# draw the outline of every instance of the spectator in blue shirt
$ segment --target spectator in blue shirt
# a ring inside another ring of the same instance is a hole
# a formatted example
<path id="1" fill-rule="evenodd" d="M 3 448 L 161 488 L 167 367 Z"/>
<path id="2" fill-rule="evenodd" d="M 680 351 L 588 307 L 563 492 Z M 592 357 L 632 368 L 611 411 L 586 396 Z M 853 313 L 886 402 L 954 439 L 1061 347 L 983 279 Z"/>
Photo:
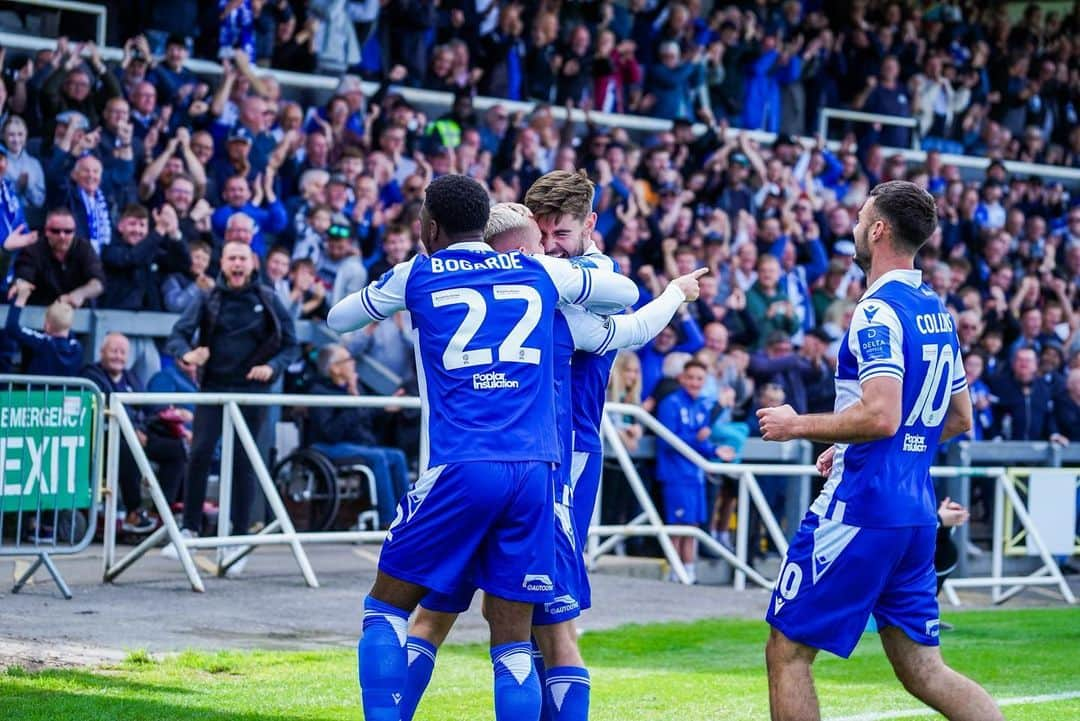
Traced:
<path id="1" fill-rule="evenodd" d="M 679 377 L 680 389 L 668 396 L 658 405 L 657 418 L 660 423 L 707 460 L 718 458 L 728 461 L 735 457 L 734 450 L 726 446 L 715 447 L 710 441 L 715 402 L 705 399 L 702 394 L 707 374 L 706 366 L 697 360 L 689 360 Z M 660 437 L 657 443 L 656 467 L 658 480 L 663 488 L 665 523 L 683 525 L 701 525 L 709 519 L 705 495 L 705 472 Z M 697 554 L 696 539 L 688 536 L 673 540 L 692 582 L 696 581 L 694 562 Z"/>
<path id="2" fill-rule="evenodd" d="M 704 75 L 702 65 L 700 61 L 684 62 L 680 61 L 680 49 L 676 42 L 663 42 L 659 49 L 659 62 L 649 68 L 646 80 L 646 96 L 642 102 L 652 116 L 671 120 L 694 117 L 693 97 L 698 88 L 702 86 Z"/>
<path id="3" fill-rule="evenodd" d="M 881 66 L 880 77 L 868 76 L 866 89 L 855 98 L 852 104 L 854 108 L 877 114 L 892 115 L 905 118 L 911 118 L 911 102 L 907 89 L 899 80 L 900 66 L 896 57 L 890 55 L 884 58 Z M 910 128 L 894 125 L 881 124 L 879 129 L 875 129 L 874 137 L 867 139 L 867 145 L 876 142 L 887 147 L 905 148 L 910 147 Z"/>
<path id="4" fill-rule="evenodd" d="M 200 82 L 197 76 L 185 66 L 189 53 L 185 38 L 179 35 L 170 35 L 166 42 L 164 59 L 154 67 L 148 77 L 155 85 L 159 97 L 168 99 L 182 107 L 187 107 L 191 101 L 196 85 Z"/>
<path id="5" fill-rule="evenodd" d="M 224 239 L 230 218 L 234 215 L 242 213 L 250 218 L 254 222 L 253 233 L 250 243 L 253 249 L 261 258 L 267 249 L 263 233 L 276 234 L 285 229 L 288 221 L 286 209 L 273 192 L 273 176 L 264 174 L 262 186 L 254 197 L 247 179 L 239 175 L 229 178 L 223 189 L 223 197 L 226 203 L 213 212 L 212 225 L 215 236 Z"/>

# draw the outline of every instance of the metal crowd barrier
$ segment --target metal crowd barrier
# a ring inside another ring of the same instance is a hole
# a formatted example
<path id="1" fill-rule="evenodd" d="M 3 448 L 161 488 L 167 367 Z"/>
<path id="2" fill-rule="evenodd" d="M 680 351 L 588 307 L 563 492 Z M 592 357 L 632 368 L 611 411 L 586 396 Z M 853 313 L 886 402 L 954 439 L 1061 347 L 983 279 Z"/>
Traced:
<path id="1" fill-rule="evenodd" d="M 755 477 L 765 475 L 817 474 L 815 466 L 722 463 L 704 458 L 639 406 L 608 403 L 605 410 L 634 418 L 707 473 L 739 477 L 736 543 L 734 559 L 731 552 L 698 528 L 662 526 L 630 456 L 610 421 L 606 419 L 603 428 L 605 440 L 613 449 L 621 467 L 645 512 L 625 526 L 592 527 L 589 534 L 620 536 L 636 535 L 664 537 L 679 528 L 679 535 L 692 535 L 735 567 L 735 589 L 744 589 L 746 577 L 762 586 L 764 579 L 747 566 L 748 514 L 750 501 L 754 503 L 776 548 L 784 555 L 788 547 L 787 541 L 761 492 Z M 1006 600 L 1025 586 L 1056 585 L 1066 602 L 1074 605 L 1075 597 L 1016 488 L 1016 478 L 1033 470 L 998 467 L 946 467 L 931 467 L 931 476 L 947 479 L 994 478 L 996 496 L 993 547 L 994 558 L 990 576 L 950 579 L 945 582 L 946 597 L 955 605 L 961 605 L 955 588 L 991 587 L 995 602 Z M 1006 498 L 1021 526 L 1026 530 L 1027 540 L 1043 565 L 1029 575 L 1005 576 L 1003 558 L 1006 546 L 1004 515 Z M 686 583 L 683 565 L 673 561 L 672 565 L 678 577 Z M 1058 469 L 1057 472 L 1077 477 L 1080 469 Z M 609 550 L 608 540 L 600 545 L 600 553 Z M 1009 591 L 1002 591 L 1003 586 L 1010 586 Z"/>
<path id="2" fill-rule="evenodd" d="M 241 413 L 240 405 L 273 405 L 419 408 L 421 402 L 415 397 L 364 396 L 358 397 L 221 393 L 175 394 L 115 393 L 110 396 L 108 454 L 106 465 L 107 498 L 103 580 L 112 581 L 153 547 L 167 540 L 176 545 L 180 562 L 194 591 L 206 590 L 191 558 L 193 548 L 219 548 L 217 572 L 222 576 L 232 564 L 260 545 L 289 545 L 308 586 L 318 587 L 318 581 L 303 549 L 303 543 L 382 542 L 386 533 L 378 531 L 297 532 L 283 505 L 253 437 Z M 676 577 L 685 584 L 690 581 L 670 539 L 674 536 L 691 536 L 734 567 L 734 588 L 744 590 L 747 579 L 766 589 L 775 583 L 748 564 L 750 511 L 752 502 L 775 548 L 785 555 L 789 544 L 758 483 L 759 476 L 813 476 L 817 469 L 811 464 L 725 463 L 704 459 L 642 408 L 624 404 L 607 404 L 606 411 L 632 417 L 708 473 L 738 478 L 736 546 L 732 552 L 699 528 L 664 524 L 624 444 L 606 414 L 601 429 L 607 451 L 614 456 L 643 512 L 627 524 L 616 526 L 592 525 L 589 536 L 603 541 L 591 545 L 591 560 L 610 551 L 620 537 L 656 537 Z M 217 405 L 223 410 L 218 536 L 186 539 L 181 535 L 152 468 L 139 442 L 126 409 L 128 405 L 165 405 L 170 404 Z M 949 580 L 946 585 L 949 600 L 959 605 L 954 588 L 992 586 L 997 597 L 1004 586 L 1018 587 L 1040 585 L 1057 585 L 1068 604 L 1076 601 L 1012 482 L 1017 471 L 1005 468 L 933 467 L 930 472 L 937 478 L 993 477 L 999 497 L 1008 499 L 1044 566 L 1029 576 L 1003 576 L 1002 564 L 996 560 L 990 577 Z M 117 474 L 120 444 L 127 443 L 151 490 L 151 498 L 164 524 L 120 560 L 116 559 Z M 233 460 L 237 437 L 275 516 L 258 534 L 233 534 L 229 527 Z M 995 553 L 1002 554 L 1004 524 L 995 522 Z M 791 457 L 792 451 L 776 444 L 776 459 Z M 421 444 L 420 468 L 427 467 L 428 448 Z M 240 547 L 225 557 L 221 550 L 226 547 Z"/>
<path id="3" fill-rule="evenodd" d="M 95 536 L 100 495 L 104 405 L 103 395 L 91 381 L 77 378 L 11 375 L 0 375 L 0 556 L 36 556 L 36 560 L 16 579 L 12 592 L 17 593 L 43 565 L 65 598 L 71 600 L 72 594 L 52 560 L 53 556 L 74 554 L 84 550 Z"/>

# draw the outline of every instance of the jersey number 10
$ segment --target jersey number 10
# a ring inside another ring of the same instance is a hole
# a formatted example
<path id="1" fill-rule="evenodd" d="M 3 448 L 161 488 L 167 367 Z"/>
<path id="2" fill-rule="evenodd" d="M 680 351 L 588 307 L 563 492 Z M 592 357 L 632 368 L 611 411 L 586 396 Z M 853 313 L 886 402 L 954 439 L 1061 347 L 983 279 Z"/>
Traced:
<path id="1" fill-rule="evenodd" d="M 942 389 L 943 382 L 951 386 L 956 361 L 954 352 L 950 345 L 927 344 L 922 346 L 922 358 L 929 363 L 919 394 L 911 411 L 904 423 L 905 426 L 911 426 L 921 420 L 922 424 L 928 428 L 936 427 L 942 422 L 948 409 L 951 398 L 948 387 Z M 940 393 L 940 401 L 934 403 Z"/>
<path id="2" fill-rule="evenodd" d="M 433 307 L 439 308 L 454 305 L 465 305 L 468 311 L 451 338 L 443 354 L 443 366 L 448 370 L 491 364 L 493 360 L 492 348 L 466 349 L 486 318 L 488 307 L 484 296 L 473 288 L 454 288 L 431 293 Z M 525 301 L 526 306 L 523 314 L 496 349 L 499 362 L 540 364 L 541 350 L 522 346 L 539 323 L 543 302 L 539 292 L 529 286 L 513 284 L 492 286 L 494 301 L 507 300 Z"/>

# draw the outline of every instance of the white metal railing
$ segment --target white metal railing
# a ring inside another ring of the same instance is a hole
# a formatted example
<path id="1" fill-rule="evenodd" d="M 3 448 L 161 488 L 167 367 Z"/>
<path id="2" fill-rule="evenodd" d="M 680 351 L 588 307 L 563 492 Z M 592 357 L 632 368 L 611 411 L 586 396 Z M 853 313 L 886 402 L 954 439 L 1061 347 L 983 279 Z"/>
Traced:
<path id="1" fill-rule="evenodd" d="M 918 135 L 915 131 L 919 122 L 914 118 L 892 115 L 876 114 L 837 108 L 826 107 L 821 109 L 819 113 L 819 120 L 818 135 L 824 138 L 828 137 L 828 124 L 830 119 L 849 120 L 859 122 L 905 127 L 911 129 L 911 149 L 919 150 Z"/>
<path id="2" fill-rule="evenodd" d="M 16 4 L 37 6 L 51 9 L 64 10 L 94 15 L 96 19 L 95 37 L 97 45 L 103 47 L 106 41 L 107 11 L 105 5 L 100 5 L 70 0 L 16 0 Z"/>
<path id="3" fill-rule="evenodd" d="M 1057 585 L 1067 603 L 1074 604 L 1076 599 L 1014 486 L 1014 472 L 1004 467 L 981 468 L 936 466 L 929 469 L 933 477 L 953 478 L 989 477 L 995 479 L 996 495 L 992 571 L 989 577 L 946 580 L 948 599 L 955 605 L 961 605 L 954 588 L 992 587 L 995 603 L 1004 600 L 1025 586 Z M 807 465 L 728 464 L 705 459 L 651 415 L 638 406 L 608 403 L 605 407 L 606 411 L 632 417 L 705 471 L 713 474 L 740 475 L 736 553 L 739 561 L 745 563 L 748 508 L 745 495 L 751 495 L 778 550 L 786 554 L 787 544 L 755 481 L 755 475 L 780 475 L 817 474 L 816 466 Z M 1029 532 L 1029 537 L 1044 565 L 1030 576 L 1003 576 L 1004 541 L 1003 502 L 1006 496 L 1013 505 L 1018 519 Z M 605 418 L 605 438 L 614 446 L 623 471 L 641 481 L 612 425 Z M 702 532 L 698 538 L 715 550 L 722 547 Z M 1052 471 L 1076 475 L 1077 469 L 1052 469 Z M 736 566 L 735 588 L 740 588 L 740 568 Z M 590 534 L 609 530 L 602 527 L 590 530 Z M 1007 584 L 1013 587 L 1004 593 L 1001 587 Z"/>
<path id="4" fill-rule="evenodd" d="M 672 129 L 672 121 L 640 115 L 592 112 L 588 117 L 593 124 L 608 127 L 619 127 L 636 132 L 663 132 Z M 308 74 L 259 67 L 256 72 L 274 77 L 282 86 L 304 89 L 332 91 L 337 87 L 340 78 L 322 75 Z M 1012 173 L 1036 175 L 1045 179 L 1080 184 L 1080 169 L 1005 160 L 1006 169 Z M 410 103 L 448 109 L 454 100 L 451 93 L 395 85 L 395 91 L 401 93 Z M 28 50 L 55 48 L 55 39 L 31 37 L 0 32 L 0 46 Z M 483 111 L 499 103 L 512 111 L 531 111 L 538 104 L 484 96 L 474 98 L 474 108 Z M 821 112 L 840 119 L 856 113 L 859 121 L 901 125 L 896 116 L 872 114 L 833 108 L 823 108 Z M 984 157 L 942 154 L 944 163 L 971 170 L 984 170 L 992 161 Z M 224 71 L 218 63 L 200 59 L 189 59 L 185 66 L 194 72 L 207 75 L 219 75 Z M 777 134 L 758 130 L 728 128 L 726 138 L 745 132 L 757 142 L 768 145 L 775 141 Z M 908 161 L 925 162 L 925 151 L 908 148 L 884 148 L 886 154 L 899 154 Z M 120 48 L 100 47 L 105 60 L 119 60 L 124 56 Z M 585 112 L 573 108 L 568 116 L 574 123 L 585 123 Z M 567 110 L 561 106 L 551 106 L 551 112 L 557 120 L 567 119 Z M 369 97 L 377 91 L 379 84 L 364 81 L 363 90 Z M 801 136 L 800 141 L 804 147 L 812 147 L 815 139 Z M 827 145 L 832 150 L 840 149 L 839 141 L 829 141 Z M 700 123 L 694 126 L 697 132 L 704 132 L 705 127 Z"/>
<path id="5" fill-rule="evenodd" d="M 860 122 L 916 128 L 917 121 L 912 118 L 825 107 L 820 110 L 819 133 L 824 134 L 829 119 L 844 119 Z M 1055 180 L 1072 184 L 1080 184 L 1080 169 L 1067 167 L 1010 160 L 1004 160 L 1004 166 L 1009 173 L 1038 176 L 1046 180 Z M 968 170 L 984 170 L 993 162 L 989 157 L 941 153 L 941 160 L 945 164 Z M 883 148 L 886 155 L 901 155 L 906 161 L 920 163 L 926 162 L 927 152 L 918 148 L 917 133 L 912 132 L 913 148 Z M 839 148 L 839 141 L 830 141 L 827 146 L 832 150 Z M 811 141 L 803 137 L 802 143 L 807 146 Z"/>
<path id="6" fill-rule="evenodd" d="M 271 405 L 420 408 L 418 397 L 378 396 L 316 396 L 285 394 L 201 393 L 113 393 L 110 398 L 106 477 L 107 491 L 103 580 L 112 581 L 163 539 L 173 543 L 193 591 L 205 590 L 192 559 L 190 549 L 217 547 L 219 575 L 258 545 L 289 545 L 308 586 L 318 587 L 318 582 L 301 543 L 382 542 L 384 531 L 348 531 L 297 533 L 279 496 L 254 439 L 240 411 L 239 405 Z M 126 410 L 127 405 L 217 405 L 223 410 L 218 536 L 205 538 L 183 538 Z M 642 516 L 623 526 L 596 526 L 589 528 L 589 536 L 656 536 L 678 580 L 689 584 L 689 577 L 670 540 L 672 536 L 692 536 L 734 566 L 736 590 L 744 590 L 746 578 L 767 589 L 774 584 L 747 564 L 750 502 L 754 504 L 777 550 L 786 555 L 787 541 L 759 487 L 756 476 L 817 473 L 813 465 L 728 464 L 705 459 L 640 407 L 623 404 L 607 404 L 606 411 L 633 417 L 709 474 L 738 475 L 737 540 L 734 554 L 698 527 L 664 525 L 614 426 L 605 415 L 601 429 L 642 509 Z M 1002 576 L 1003 523 L 995 521 L 995 561 L 991 577 L 950 580 L 957 587 L 993 586 L 996 600 L 1002 586 L 1057 585 L 1068 603 L 1075 603 L 1074 597 L 1012 483 L 1009 470 L 1001 468 L 934 467 L 931 475 L 949 477 L 996 477 L 999 499 L 1008 496 L 1021 523 L 1028 529 L 1030 538 L 1045 565 L 1030 576 L 1008 577 Z M 120 443 L 126 442 L 150 488 L 151 498 L 164 524 L 118 562 L 115 557 Z M 236 434 L 276 518 L 257 534 L 231 535 L 230 524 L 232 473 Z M 425 469 L 428 459 L 422 442 L 420 468 Z M 229 545 L 240 548 L 225 558 L 221 550 Z M 950 601 L 960 603 L 953 590 L 948 590 Z"/>

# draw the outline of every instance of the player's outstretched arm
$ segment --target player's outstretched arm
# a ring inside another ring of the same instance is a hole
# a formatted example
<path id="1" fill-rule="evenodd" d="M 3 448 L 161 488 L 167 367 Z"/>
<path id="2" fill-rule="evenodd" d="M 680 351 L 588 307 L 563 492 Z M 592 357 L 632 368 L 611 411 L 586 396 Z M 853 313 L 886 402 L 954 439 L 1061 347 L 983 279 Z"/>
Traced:
<path id="1" fill-rule="evenodd" d="M 399 264 L 387 272 L 376 282 L 357 292 L 345 297 L 331 308 L 327 318 L 327 324 L 332 330 L 342 333 L 357 330 L 372 322 L 384 320 L 396 312 L 405 308 L 405 288 L 412 266 L 413 260 Z"/>
<path id="2" fill-rule="evenodd" d="M 605 318 L 568 306 L 563 309 L 578 349 L 599 354 L 615 349 L 633 349 L 646 344 L 671 322 L 672 318 L 684 302 L 697 300 L 700 292 L 697 280 L 709 270 L 701 269 L 672 280 L 662 294 L 632 314 L 616 315 Z"/>
<path id="3" fill-rule="evenodd" d="M 757 411 L 763 439 L 769 441 L 784 441 L 799 438 L 822 443 L 857 443 L 870 442 L 895 435 L 901 423 L 902 401 L 902 381 L 891 376 L 877 376 L 862 383 L 862 399 L 838 413 L 797 415 L 790 405 L 761 409 Z"/>
<path id="4" fill-rule="evenodd" d="M 961 391 L 951 394 L 948 411 L 943 425 L 940 439 L 942 443 L 952 438 L 970 431 L 973 425 L 973 412 L 970 394 L 966 387 Z"/>
<path id="5" fill-rule="evenodd" d="M 620 312 L 637 301 L 639 296 L 638 288 L 632 280 L 612 270 L 576 267 L 566 260 L 544 256 L 533 256 L 545 268 L 564 302 L 582 306 L 588 310 L 601 315 L 611 315 Z"/>

